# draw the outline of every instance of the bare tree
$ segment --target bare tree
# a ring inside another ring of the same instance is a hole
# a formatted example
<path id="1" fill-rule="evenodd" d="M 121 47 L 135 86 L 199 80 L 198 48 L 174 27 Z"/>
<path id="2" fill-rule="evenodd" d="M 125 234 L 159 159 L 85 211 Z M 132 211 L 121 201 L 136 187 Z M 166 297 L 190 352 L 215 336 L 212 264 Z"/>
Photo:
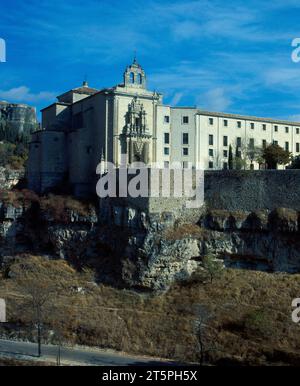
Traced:
<path id="1" fill-rule="evenodd" d="M 19 290 L 24 297 L 22 308 L 25 320 L 32 322 L 37 332 L 38 356 L 41 356 L 42 329 L 47 324 L 51 324 L 67 316 L 67 309 L 59 299 L 62 296 L 66 296 L 68 287 L 72 281 L 74 272 L 64 261 L 60 261 L 54 262 L 38 256 L 24 256 L 16 261 L 10 268 L 10 275 L 14 280 Z"/>
<path id="2" fill-rule="evenodd" d="M 206 360 L 209 353 L 210 352 L 217 349 L 216 342 L 216 337 L 210 325 L 211 321 L 214 319 L 215 315 L 210 312 L 208 308 L 202 305 L 196 305 L 196 319 L 194 323 L 194 333 L 196 338 L 197 344 L 197 350 L 199 355 L 198 360 L 199 358 L 199 365 L 202 366 Z"/>
<path id="3" fill-rule="evenodd" d="M 236 148 L 236 153 L 234 162 L 236 170 L 237 169 L 246 169 L 248 164 L 250 163 L 250 169 L 253 169 L 253 165 L 255 161 L 256 162 L 261 163 L 263 149 L 261 147 L 255 146 L 255 144 L 246 139 L 245 141 L 241 143 L 241 146 L 237 147 Z"/>

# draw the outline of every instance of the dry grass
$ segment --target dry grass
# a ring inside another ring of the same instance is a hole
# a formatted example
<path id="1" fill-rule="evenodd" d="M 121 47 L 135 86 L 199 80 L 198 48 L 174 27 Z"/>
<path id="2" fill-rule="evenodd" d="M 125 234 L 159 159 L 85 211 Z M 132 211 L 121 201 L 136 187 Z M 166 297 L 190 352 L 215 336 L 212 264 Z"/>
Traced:
<path id="1" fill-rule="evenodd" d="M 81 216 L 88 216 L 94 204 L 88 201 L 82 201 L 69 196 L 49 194 L 49 195 L 40 197 L 34 192 L 27 189 L 19 190 L 12 190 L 0 189 L 0 201 L 7 205 L 11 205 L 17 208 L 29 208 L 33 203 L 38 204 L 43 211 L 47 212 L 57 221 L 67 221 L 69 218 L 70 212 L 74 212 Z"/>
<path id="2" fill-rule="evenodd" d="M 217 350 L 210 353 L 210 361 L 214 363 L 223 363 L 262 364 L 271 363 L 300 364 L 300 357 L 297 353 L 300 342 L 299 327 L 291 321 L 291 301 L 300 294 L 300 275 L 278 274 L 232 269 L 226 269 L 223 275 L 212 283 L 204 285 L 192 279 L 188 282 L 174 285 L 167 292 L 159 294 L 140 294 L 126 290 L 119 290 L 108 286 L 91 284 L 91 279 L 83 278 L 84 291 L 80 293 L 68 291 L 55 301 L 72 308 L 77 320 L 64 325 L 66 340 L 73 336 L 76 343 L 94 346 L 111 348 L 137 354 L 144 354 L 188 361 L 197 361 L 197 350 L 193 327 L 197 315 L 196 306 L 201 305 L 207 307 L 213 315 L 206 338 L 216 341 Z M 10 321 L 23 321 L 20 312 L 21 295 L 14 286 L 13 279 L 3 279 L 0 283 L 0 297 L 8 298 L 8 313 Z M 74 279 L 70 279 L 69 287 L 78 282 L 78 273 L 74 274 Z"/>
<path id="3" fill-rule="evenodd" d="M 203 234 L 207 231 L 203 228 L 202 228 L 195 224 L 189 224 L 191 223 L 187 224 L 184 224 L 174 228 L 169 228 L 164 231 L 163 237 L 167 240 L 169 241 L 180 240 L 184 238 L 195 237 L 195 238 L 203 236 Z"/>
<path id="4" fill-rule="evenodd" d="M 40 201 L 40 205 L 42 210 L 49 211 L 56 221 L 60 221 L 64 220 L 68 213 L 68 212 L 73 211 L 77 213 L 82 216 L 88 215 L 90 207 L 89 203 L 80 201 L 70 196 L 63 196 L 50 194 L 46 197 L 42 197 Z"/>
<path id="5" fill-rule="evenodd" d="M 22 207 L 26 207 L 30 206 L 33 202 L 39 202 L 39 197 L 35 193 L 31 191 L 26 189 L 22 190 L 11 190 L 1 189 L 0 192 L 0 201 L 7 205 L 9 204 L 15 207 L 16 208 Z"/>
<path id="6" fill-rule="evenodd" d="M 297 222 L 298 220 L 298 212 L 294 210 L 287 208 L 277 208 L 273 213 L 273 215 L 277 217 L 278 219 L 282 221 L 293 222 Z"/>
<path id="7" fill-rule="evenodd" d="M 48 362 L 38 361 L 28 360 L 24 360 L 9 358 L 0 357 L 0 367 L 3 366 L 10 366 L 8 367 L 17 366 L 52 366 L 54 365 Z"/>
<path id="8" fill-rule="evenodd" d="M 215 209 L 211 209 L 207 211 L 207 214 L 217 218 L 227 218 L 231 216 L 235 218 L 236 219 L 245 219 L 249 213 L 250 212 L 240 211 L 231 211 Z"/>

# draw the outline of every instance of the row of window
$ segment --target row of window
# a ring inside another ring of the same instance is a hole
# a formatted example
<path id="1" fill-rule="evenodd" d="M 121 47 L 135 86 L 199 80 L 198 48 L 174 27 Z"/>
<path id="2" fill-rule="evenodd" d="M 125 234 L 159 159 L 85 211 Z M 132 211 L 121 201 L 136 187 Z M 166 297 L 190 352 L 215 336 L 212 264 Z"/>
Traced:
<path id="1" fill-rule="evenodd" d="M 182 164 L 182 168 L 188 168 L 189 166 L 189 162 L 187 161 L 183 161 Z M 169 161 L 164 161 L 164 168 L 169 168 Z"/>
<path id="2" fill-rule="evenodd" d="M 223 150 L 223 158 L 228 158 L 228 150 Z M 214 149 L 209 149 L 209 155 L 210 157 L 214 157 Z M 239 157 L 241 157 L 241 151 L 237 151 L 236 154 Z"/>
<path id="3" fill-rule="evenodd" d="M 189 134 L 187 133 L 182 133 L 182 144 L 184 145 L 188 145 L 189 143 Z M 168 133 L 164 133 L 164 142 L 166 145 L 170 144 L 170 134 Z M 242 147 L 242 138 L 237 136 L 236 141 L 236 145 L 238 148 Z M 214 146 L 214 135 L 210 134 L 209 137 L 209 146 Z M 223 136 L 223 145 L 224 147 L 228 147 L 228 136 Z M 250 137 L 249 142 L 249 146 L 255 147 L 255 139 Z M 296 142 L 296 152 L 300 153 L 300 144 Z M 262 146 L 264 149 L 267 145 L 267 140 L 263 139 L 262 142 Z M 188 155 L 188 148 L 183 148 L 183 155 Z M 285 150 L 289 151 L 289 142 L 285 142 Z M 165 147 L 164 153 L 165 155 L 169 155 L 169 148 Z M 278 141 L 274 140 L 273 143 L 278 145 Z"/>
<path id="4" fill-rule="evenodd" d="M 214 137 L 211 133 L 209 136 L 209 146 L 213 146 L 214 144 Z M 228 136 L 223 136 L 223 146 L 228 146 Z M 241 146 L 241 139 L 242 138 L 238 138 L 238 143 L 240 143 L 240 144 L 237 144 L 237 146 Z"/>
<path id="5" fill-rule="evenodd" d="M 223 125 L 224 127 L 228 127 L 228 120 L 226 119 L 223 120 Z M 237 124 L 237 128 L 241 128 L 242 127 L 242 123 L 241 121 L 237 121 L 236 124 Z M 267 127 L 267 125 L 265 124 L 260 124 L 263 126 L 261 126 L 263 131 L 266 131 Z M 214 118 L 209 118 L 209 124 L 212 125 L 214 124 Z M 250 125 L 251 129 L 255 129 L 255 123 L 251 122 L 250 121 Z M 278 125 L 274 125 L 274 131 L 277 132 L 278 132 L 279 127 Z M 285 126 L 285 132 L 288 133 L 290 128 L 287 126 Z M 300 128 L 296 128 L 296 134 L 300 134 Z"/>
<path id="6" fill-rule="evenodd" d="M 182 144 L 184 145 L 188 145 L 189 143 L 189 134 L 187 133 L 182 133 Z M 169 133 L 164 133 L 164 144 L 170 144 L 170 137 Z"/>
<path id="7" fill-rule="evenodd" d="M 183 116 L 182 119 L 182 123 L 185 124 L 189 124 L 189 116 Z M 164 121 L 165 123 L 169 123 L 170 121 L 170 116 L 166 115 L 165 117 L 164 115 Z M 264 123 L 262 123 L 261 126 L 263 131 L 266 131 L 267 129 L 267 125 Z M 237 127 L 237 128 L 241 128 L 242 126 L 242 121 L 236 121 Z M 223 120 L 223 125 L 224 127 L 228 127 L 228 120 L 226 119 Z M 214 118 L 209 117 L 209 124 L 212 125 L 214 124 Z M 250 122 L 250 127 L 251 129 L 255 129 L 255 124 L 254 122 Z M 279 127 L 278 125 L 274 125 L 274 131 L 278 133 Z M 290 129 L 288 126 L 285 126 L 285 133 L 289 133 Z M 300 134 L 300 128 L 296 128 L 296 134 Z"/>
<path id="8" fill-rule="evenodd" d="M 209 161 L 209 169 L 213 169 L 214 167 L 214 163 L 213 161 Z M 228 164 L 227 162 L 223 162 L 223 169 L 227 170 L 228 168 Z"/>
<path id="9" fill-rule="evenodd" d="M 236 141 L 236 145 L 237 147 L 241 147 L 242 145 L 242 139 L 241 137 L 237 137 Z M 213 135 L 209 135 L 209 146 L 213 146 L 214 144 L 214 137 Z M 227 136 L 223 136 L 223 146 L 226 147 L 228 146 L 228 138 Z M 255 145 L 255 140 L 254 138 L 250 138 L 249 141 L 249 146 L 254 147 Z M 263 139 L 262 142 L 262 147 L 265 148 L 266 148 L 267 144 L 267 140 Z M 285 146 L 284 146 L 286 151 L 289 151 L 289 142 L 285 142 Z M 296 152 L 300 152 L 300 143 L 296 143 Z M 274 144 L 278 145 L 278 141 L 274 140 L 273 143 Z"/>
<path id="10" fill-rule="evenodd" d="M 189 154 L 189 148 L 187 147 L 183 147 L 182 150 L 182 155 L 184 156 L 188 156 Z M 168 147 L 164 147 L 164 155 L 169 155 L 170 153 L 170 148 Z"/>
<path id="11" fill-rule="evenodd" d="M 183 116 L 182 119 L 182 124 L 189 124 L 189 116 Z M 164 123 L 169 123 L 170 121 L 170 116 L 166 115 L 165 117 L 164 115 Z"/>

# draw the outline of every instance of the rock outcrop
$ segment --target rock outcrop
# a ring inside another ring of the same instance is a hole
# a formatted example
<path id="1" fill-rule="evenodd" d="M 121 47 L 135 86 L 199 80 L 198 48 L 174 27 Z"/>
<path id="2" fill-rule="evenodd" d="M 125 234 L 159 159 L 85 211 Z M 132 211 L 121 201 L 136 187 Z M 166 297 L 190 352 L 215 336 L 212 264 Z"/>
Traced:
<path id="1" fill-rule="evenodd" d="M 164 290 L 176 280 L 186 280 L 200 267 L 203 256 L 210 254 L 223 259 L 226 266 L 269 271 L 284 271 L 293 273 L 300 271 L 300 231 L 299 212 L 282 208 L 274 211 L 242 212 L 210 211 L 202 214 L 198 224 L 172 225 L 154 216 L 145 218 L 137 225 L 125 227 L 101 224 L 97 209 L 91 205 L 86 213 L 81 213 L 75 209 L 66 211 L 58 218 L 48 209 L 43 209 L 37 201 L 21 205 L 4 202 L 0 203 L 0 264 L 4 264 L 16 255 L 24 252 L 42 254 L 54 258 L 65 258 L 78 268 L 89 267 L 94 269 L 97 281 L 111 284 L 122 287 L 127 287 L 145 290 Z"/>
<path id="2" fill-rule="evenodd" d="M 18 133 L 23 133 L 28 134 L 35 129 L 36 129 L 37 125 L 36 111 L 35 108 L 24 104 L 19 104 L 11 103 L 4 101 L 0 101 L 0 123 L 5 130 L 13 130 Z"/>
<path id="3" fill-rule="evenodd" d="M 14 170 L 0 166 L 0 189 L 10 189 L 14 187 L 24 178 L 25 172 L 24 170 Z"/>

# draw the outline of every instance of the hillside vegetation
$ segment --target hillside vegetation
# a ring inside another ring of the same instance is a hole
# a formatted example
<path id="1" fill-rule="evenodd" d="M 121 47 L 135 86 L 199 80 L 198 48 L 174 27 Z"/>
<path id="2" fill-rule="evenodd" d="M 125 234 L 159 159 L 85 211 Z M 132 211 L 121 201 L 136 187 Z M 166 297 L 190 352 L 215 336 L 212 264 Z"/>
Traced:
<path id="1" fill-rule="evenodd" d="M 283 364 L 300 365 L 300 356 L 297 352 L 300 344 L 299 326 L 291 321 L 291 303 L 293 298 L 300 297 L 300 275 L 292 275 L 280 273 L 269 273 L 232 269 L 225 269 L 222 275 L 211 282 L 204 282 L 196 275 L 187 282 L 173 285 L 167 292 L 152 294 L 139 293 L 94 284 L 92 271 L 77 272 L 63 260 L 46 260 L 40 257 L 27 255 L 22 257 L 13 264 L 3 268 L 0 284 L 0 297 L 7 299 L 9 324 L 0 331 L 11 337 L 28 337 L 35 338 L 35 332 L 32 326 L 32 314 L 24 306 L 28 300 L 28 293 L 23 291 L 18 276 L 20 265 L 26 270 L 26 262 L 30 262 L 32 272 L 41 272 L 35 283 L 42 292 L 49 282 L 58 291 L 49 293 L 49 298 L 53 297 L 54 302 L 48 304 L 45 315 L 43 336 L 48 341 L 55 339 L 55 334 L 49 334 L 49 330 L 58 332 L 64 341 L 74 343 L 115 349 L 137 354 L 144 354 L 192 362 L 198 361 L 199 353 L 195 330 L 195 321 L 199 319 L 199 310 L 205 308 L 210 315 L 205 324 L 203 331 L 203 342 L 206 348 L 205 361 L 216 364 Z"/>

